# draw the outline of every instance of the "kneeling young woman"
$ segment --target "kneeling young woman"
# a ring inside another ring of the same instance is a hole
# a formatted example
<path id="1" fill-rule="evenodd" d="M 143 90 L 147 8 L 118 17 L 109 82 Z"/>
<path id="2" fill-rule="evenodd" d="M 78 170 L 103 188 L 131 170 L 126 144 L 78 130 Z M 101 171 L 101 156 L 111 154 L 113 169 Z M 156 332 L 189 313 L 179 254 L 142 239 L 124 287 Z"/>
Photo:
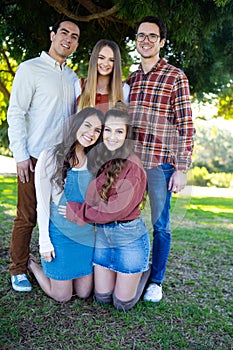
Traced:
<path id="1" fill-rule="evenodd" d="M 69 301 L 74 294 L 81 298 L 87 298 L 92 293 L 93 285 L 93 257 L 95 236 L 93 225 L 80 226 L 68 221 L 58 213 L 58 204 L 65 204 L 67 200 L 84 201 L 86 190 L 92 178 L 92 174 L 88 170 L 87 163 L 90 151 L 94 146 L 98 140 L 102 131 L 103 115 L 100 111 L 92 107 L 88 107 L 68 119 L 63 126 L 63 141 L 51 149 L 46 150 L 41 153 L 36 166 L 35 175 L 35 180 L 37 200 L 37 208 L 39 232 L 39 241 L 41 260 L 41 266 L 36 262 L 35 258 L 30 257 L 28 263 L 28 270 L 33 273 L 39 284 L 46 294 L 55 300 L 61 302 Z"/>

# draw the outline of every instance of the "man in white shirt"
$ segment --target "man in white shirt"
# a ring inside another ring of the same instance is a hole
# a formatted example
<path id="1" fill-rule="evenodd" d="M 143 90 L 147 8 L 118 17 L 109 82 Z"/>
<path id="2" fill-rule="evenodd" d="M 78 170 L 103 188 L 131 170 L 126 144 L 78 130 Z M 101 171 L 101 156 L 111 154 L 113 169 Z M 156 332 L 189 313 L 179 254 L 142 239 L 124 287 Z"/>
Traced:
<path id="1" fill-rule="evenodd" d="M 60 142 L 62 138 L 62 127 L 64 120 L 76 112 L 76 104 L 75 83 L 78 77 L 66 64 L 66 58 L 75 51 L 79 44 L 80 31 L 77 23 L 71 19 L 64 19 L 55 23 L 50 34 L 51 45 L 48 53 L 43 51 L 39 57 L 23 62 L 18 69 L 13 84 L 7 118 L 9 126 L 8 133 L 12 152 L 17 165 L 18 185 L 18 194 L 17 215 L 14 221 L 10 249 L 10 256 L 11 262 L 10 267 L 12 287 L 17 291 L 31 291 L 31 285 L 26 275 L 27 265 L 30 249 L 30 243 L 32 231 L 36 224 L 36 200 L 34 180 L 34 167 L 41 151 Z"/>

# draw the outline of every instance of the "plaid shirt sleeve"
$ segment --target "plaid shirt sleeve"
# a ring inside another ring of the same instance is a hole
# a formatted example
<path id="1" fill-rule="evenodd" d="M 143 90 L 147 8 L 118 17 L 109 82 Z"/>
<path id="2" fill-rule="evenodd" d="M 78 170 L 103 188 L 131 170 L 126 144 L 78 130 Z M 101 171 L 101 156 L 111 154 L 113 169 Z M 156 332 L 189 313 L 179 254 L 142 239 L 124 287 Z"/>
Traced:
<path id="1" fill-rule="evenodd" d="M 190 94 L 188 80 L 184 73 L 182 71 L 178 76 L 172 92 L 172 103 L 175 121 L 178 133 L 178 148 L 176 164 L 176 170 L 185 170 L 190 168 L 191 162 L 191 158 L 194 145 L 193 135 L 195 134 L 195 130 L 193 125 L 192 116 L 191 104 L 190 99 Z"/>

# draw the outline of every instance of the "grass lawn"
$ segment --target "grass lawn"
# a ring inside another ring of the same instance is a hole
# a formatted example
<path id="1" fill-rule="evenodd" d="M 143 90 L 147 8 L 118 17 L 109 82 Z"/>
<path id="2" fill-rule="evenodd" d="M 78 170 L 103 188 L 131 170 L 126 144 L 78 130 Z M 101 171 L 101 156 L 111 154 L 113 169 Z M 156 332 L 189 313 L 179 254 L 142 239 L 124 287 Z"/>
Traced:
<path id="1" fill-rule="evenodd" d="M 140 301 L 128 314 L 116 310 L 110 306 L 101 306 L 90 299 L 84 302 L 74 297 L 71 301 L 65 304 L 59 304 L 46 296 L 32 277 L 31 281 L 34 289 L 31 293 L 15 293 L 11 288 L 9 270 L 9 244 L 16 203 L 16 178 L 0 177 L 0 301 L 0 349 L 53 350 L 63 349 L 68 350 L 94 350 L 98 349 L 115 350 L 191 349 L 202 350 L 208 350 L 233 349 L 232 313 L 233 305 L 232 287 L 233 215 L 233 198 L 195 197 L 187 197 L 175 196 L 172 201 L 172 218 L 173 240 L 165 280 L 163 285 L 164 297 L 160 303 L 151 303 Z M 32 253 L 38 257 L 38 232 L 35 228 L 31 246 Z M 151 233 L 149 204 L 142 213 Z"/>

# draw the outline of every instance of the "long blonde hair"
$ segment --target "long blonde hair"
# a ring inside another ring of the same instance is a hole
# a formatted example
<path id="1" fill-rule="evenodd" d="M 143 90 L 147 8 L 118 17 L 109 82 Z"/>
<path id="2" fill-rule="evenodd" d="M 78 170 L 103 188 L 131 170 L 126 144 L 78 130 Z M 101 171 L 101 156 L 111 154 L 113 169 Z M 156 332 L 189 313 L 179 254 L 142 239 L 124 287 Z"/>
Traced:
<path id="1" fill-rule="evenodd" d="M 109 99 L 109 109 L 119 100 L 123 101 L 122 77 L 121 62 L 121 56 L 119 48 L 117 44 L 113 41 L 105 39 L 100 39 L 93 48 L 89 63 L 87 79 L 85 81 L 85 86 L 81 94 L 78 105 L 78 109 L 81 110 L 86 107 L 90 106 L 95 107 L 96 96 L 97 88 L 97 80 L 98 76 L 97 69 L 97 65 L 99 53 L 103 47 L 107 46 L 111 48 L 113 52 L 114 56 L 114 62 L 113 71 L 111 74 L 109 88 L 110 88 Z"/>

